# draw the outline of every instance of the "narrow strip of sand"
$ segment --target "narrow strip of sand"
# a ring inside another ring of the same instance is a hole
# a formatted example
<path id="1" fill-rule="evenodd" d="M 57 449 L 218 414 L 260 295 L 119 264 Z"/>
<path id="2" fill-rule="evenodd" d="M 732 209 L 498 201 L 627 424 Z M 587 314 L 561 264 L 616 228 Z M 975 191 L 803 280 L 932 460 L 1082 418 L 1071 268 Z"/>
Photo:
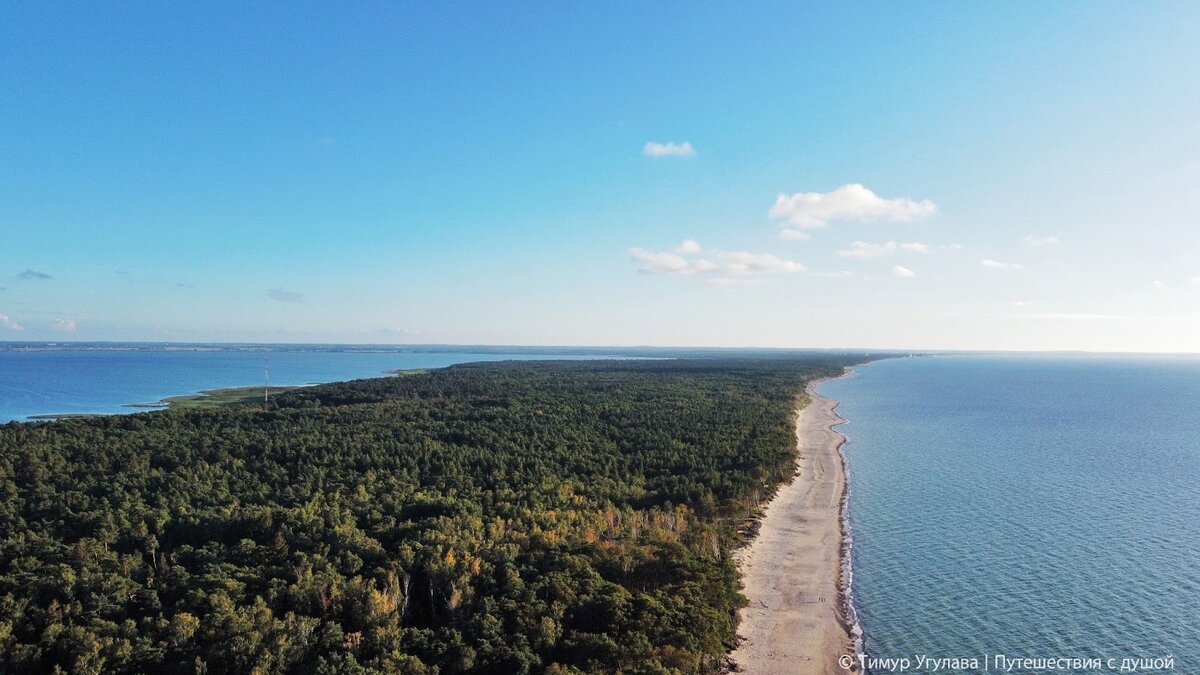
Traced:
<path id="1" fill-rule="evenodd" d="M 740 612 L 739 635 L 742 640 L 731 656 L 740 672 L 768 674 L 840 675 L 847 672 L 838 659 L 855 654 L 855 643 L 851 636 L 843 602 L 842 573 L 843 538 L 842 513 L 846 479 L 840 448 L 845 438 L 831 427 L 846 421 L 834 411 L 838 403 L 813 392 L 814 382 L 807 389 L 810 402 L 798 412 L 796 430 L 798 442 L 797 476 L 780 490 L 765 510 L 758 536 L 739 554 L 745 594 L 751 604 Z"/>

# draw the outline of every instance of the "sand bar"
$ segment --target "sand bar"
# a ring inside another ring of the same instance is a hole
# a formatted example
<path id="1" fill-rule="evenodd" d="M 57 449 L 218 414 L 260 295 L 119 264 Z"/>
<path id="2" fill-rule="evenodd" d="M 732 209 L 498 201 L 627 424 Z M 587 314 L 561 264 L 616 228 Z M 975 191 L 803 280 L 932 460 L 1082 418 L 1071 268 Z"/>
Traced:
<path id="1" fill-rule="evenodd" d="M 847 483 L 840 448 L 845 438 L 831 427 L 846 421 L 836 414 L 836 402 L 814 393 L 815 382 L 807 388 L 811 402 L 798 412 L 796 431 L 798 441 L 797 476 L 780 490 L 765 510 L 758 536 L 739 554 L 745 593 L 751 604 L 740 612 L 739 636 L 743 638 L 731 658 L 742 673 L 834 675 L 848 672 L 839 663 L 839 657 L 855 654 L 855 645 L 848 628 L 842 590 L 842 508 Z"/>

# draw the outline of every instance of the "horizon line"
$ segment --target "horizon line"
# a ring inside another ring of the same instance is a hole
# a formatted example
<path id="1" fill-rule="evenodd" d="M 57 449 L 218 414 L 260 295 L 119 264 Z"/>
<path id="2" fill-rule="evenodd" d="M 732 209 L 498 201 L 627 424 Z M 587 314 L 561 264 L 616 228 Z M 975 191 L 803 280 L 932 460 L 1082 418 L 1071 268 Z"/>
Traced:
<path id="1" fill-rule="evenodd" d="M 1070 354 L 1126 356 L 1200 356 L 1200 351 L 1118 351 L 1075 349 L 1044 349 L 960 348 L 870 347 L 765 346 L 663 345 L 641 344 L 618 345 L 586 344 L 456 343 L 451 342 L 437 343 L 311 342 L 197 341 L 112 340 L 0 340 L 0 350 L 9 345 L 134 345 L 157 346 L 218 346 L 293 347 L 336 347 L 441 348 L 537 349 L 626 350 L 696 350 L 816 351 L 862 353 L 903 353 L 927 355 L 950 354 Z"/>

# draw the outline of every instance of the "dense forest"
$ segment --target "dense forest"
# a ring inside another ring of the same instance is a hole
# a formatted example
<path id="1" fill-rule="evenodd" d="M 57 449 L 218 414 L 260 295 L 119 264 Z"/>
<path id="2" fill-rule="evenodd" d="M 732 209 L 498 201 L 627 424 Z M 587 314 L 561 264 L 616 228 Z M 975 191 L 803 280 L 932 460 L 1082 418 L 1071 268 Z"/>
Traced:
<path id="1" fill-rule="evenodd" d="M 269 410 L 245 405 L 209 410 L 180 410 L 0 426 L 0 673 L 686 673 L 715 671 L 735 638 L 736 609 L 744 602 L 729 551 L 741 541 L 747 520 L 794 469 L 793 412 L 805 380 L 839 373 L 847 358 L 813 357 L 466 364 L 428 373 L 301 388 L 277 397 Z"/>

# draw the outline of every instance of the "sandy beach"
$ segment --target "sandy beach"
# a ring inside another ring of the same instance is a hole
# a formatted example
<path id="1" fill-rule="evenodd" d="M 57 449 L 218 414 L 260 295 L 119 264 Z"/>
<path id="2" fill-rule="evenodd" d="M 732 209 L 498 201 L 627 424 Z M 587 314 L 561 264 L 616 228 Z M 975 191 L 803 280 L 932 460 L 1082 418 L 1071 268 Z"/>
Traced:
<path id="1" fill-rule="evenodd" d="M 780 489 L 765 511 L 759 533 L 740 556 L 745 595 L 751 603 L 740 614 L 739 636 L 743 639 L 731 657 L 741 672 L 769 674 L 795 673 L 817 675 L 846 673 L 838 662 L 840 657 L 855 654 L 855 646 L 848 629 L 842 599 L 842 503 L 846 488 L 845 472 L 839 449 L 845 438 L 831 427 L 844 421 L 835 411 L 837 403 L 813 392 L 814 382 L 807 388 L 811 402 L 799 411 L 796 429 L 799 451 L 797 460 L 798 476 Z"/>

